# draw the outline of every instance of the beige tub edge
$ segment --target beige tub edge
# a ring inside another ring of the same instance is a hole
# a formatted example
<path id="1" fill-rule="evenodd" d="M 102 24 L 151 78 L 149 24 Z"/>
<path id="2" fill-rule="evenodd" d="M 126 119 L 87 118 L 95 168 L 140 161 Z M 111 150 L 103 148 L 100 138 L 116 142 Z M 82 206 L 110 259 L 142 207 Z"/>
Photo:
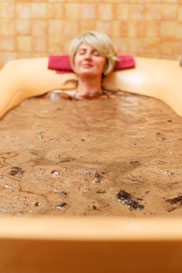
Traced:
<path id="1" fill-rule="evenodd" d="M 23 239 L 54 240 L 85 240 L 110 241 L 114 240 L 129 241 L 141 241 L 145 240 L 152 241 L 161 241 L 182 240 L 182 219 L 178 218 L 150 218 L 108 217 L 96 216 L 90 217 L 50 217 L 46 216 L 34 217 L 20 217 L 15 216 L 11 217 L 0 217 L 0 238 Z"/>

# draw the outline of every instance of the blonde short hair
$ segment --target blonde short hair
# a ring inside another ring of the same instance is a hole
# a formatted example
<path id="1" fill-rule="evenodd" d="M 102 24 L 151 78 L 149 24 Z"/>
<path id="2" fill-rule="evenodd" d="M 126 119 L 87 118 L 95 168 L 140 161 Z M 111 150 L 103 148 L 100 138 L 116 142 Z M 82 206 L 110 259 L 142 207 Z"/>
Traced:
<path id="1" fill-rule="evenodd" d="M 106 62 L 103 74 L 105 76 L 112 72 L 115 65 L 116 61 L 118 61 L 117 55 L 115 51 L 114 47 L 111 41 L 108 36 L 100 32 L 90 31 L 78 36 L 71 41 L 70 48 L 70 62 L 73 69 L 74 71 L 74 59 L 77 51 L 81 43 L 86 43 L 92 46 L 98 51 L 100 55 L 106 58 Z"/>

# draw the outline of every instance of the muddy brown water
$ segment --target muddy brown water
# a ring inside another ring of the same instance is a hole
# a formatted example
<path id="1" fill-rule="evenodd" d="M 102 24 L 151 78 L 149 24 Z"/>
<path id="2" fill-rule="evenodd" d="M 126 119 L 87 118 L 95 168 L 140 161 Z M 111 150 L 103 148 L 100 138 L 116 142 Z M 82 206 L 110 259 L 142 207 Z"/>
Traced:
<path id="1" fill-rule="evenodd" d="M 37 215 L 78 216 L 89 215 L 142 217 L 149 216 L 182 216 L 182 118 L 178 116 L 166 105 L 158 100 L 148 97 L 125 94 L 120 97 L 102 100 L 77 101 L 61 100 L 53 102 L 44 98 L 33 98 L 25 101 L 19 106 L 10 111 L 0 122 L 0 215 Z"/>

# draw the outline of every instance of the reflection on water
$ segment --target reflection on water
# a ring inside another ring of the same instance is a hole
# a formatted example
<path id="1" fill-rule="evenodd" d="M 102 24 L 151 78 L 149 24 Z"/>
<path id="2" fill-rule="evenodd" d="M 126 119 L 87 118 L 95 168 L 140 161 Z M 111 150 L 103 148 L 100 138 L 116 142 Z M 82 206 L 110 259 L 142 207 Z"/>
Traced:
<path id="1" fill-rule="evenodd" d="M 47 99 L 39 98 L 29 99 L 8 113 L 0 122 L 0 138 L 1 142 L 0 157 L 0 215 L 70 215 L 74 216 L 81 215 L 157 216 L 179 216 L 182 212 L 181 202 L 172 202 L 168 200 L 178 200 L 181 196 L 182 170 L 181 166 L 182 154 L 182 119 L 178 116 L 167 106 L 160 101 L 142 96 L 130 95 L 125 95 L 113 99 L 82 101 L 71 101 L 63 100 L 52 102 Z"/>

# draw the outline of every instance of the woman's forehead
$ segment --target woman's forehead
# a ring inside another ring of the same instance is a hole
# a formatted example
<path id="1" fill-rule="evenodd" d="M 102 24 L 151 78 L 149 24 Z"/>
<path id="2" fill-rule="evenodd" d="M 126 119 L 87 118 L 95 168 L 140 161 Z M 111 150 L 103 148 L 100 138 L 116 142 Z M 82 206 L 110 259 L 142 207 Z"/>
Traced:
<path id="1" fill-rule="evenodd" d="M 97 50 L 96 49 L 96 48 L 89 44 L 84 42 L 83 42 L 79 45 L 78 50 L 83 49 Z"/>

